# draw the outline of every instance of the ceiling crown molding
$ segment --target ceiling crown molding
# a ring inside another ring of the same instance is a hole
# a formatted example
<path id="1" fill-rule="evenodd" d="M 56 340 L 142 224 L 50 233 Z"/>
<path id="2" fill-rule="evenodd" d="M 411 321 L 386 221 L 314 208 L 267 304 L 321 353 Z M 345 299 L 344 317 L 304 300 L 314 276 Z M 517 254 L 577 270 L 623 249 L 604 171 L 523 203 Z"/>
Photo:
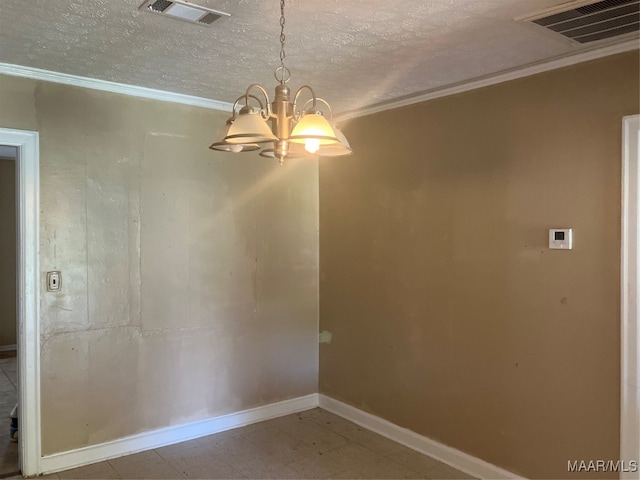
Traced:
<path id="1" fill-rule="evenodd" d="M 577 53 L 535 63 L 493 74 L 465 81 L 394 100 L 341 113 L 335 116 L 337 122 L 343 122 L 350 119 L 411 105 L 488 86 L 584 62 L 616 54 L 639 49 L 640 45 L 639 39 L 635 38 L 624 42 Z"/>
<path id="2" fill-rule="evenodd" d="M 638 37 L 624 42 L 536 63 L 494 74 L 427 91 L 395 100 L 340 113 L 334 116 L 339 123 L 350 119 L 411 105 L 508 81 L 616 54 L 634 50 L 640 48 Z M 0 62 L 0 74 L 10 75 L 110 92 L 156 100 L 195 106 L 228 112 L 232 110 L 232 103 L 143 87 L 78 76 Z"/>
<path id="3" fill-rule="evenodd" d="M 199 107 L 230 112 L 233 104 L 225 102 L 194 96 L 147 88 L 91 78 L 44 70 L 35 68 L 3 63 L 0 63 L 0 74 L 27 78 L 104 91 L 138 97 Z"/>

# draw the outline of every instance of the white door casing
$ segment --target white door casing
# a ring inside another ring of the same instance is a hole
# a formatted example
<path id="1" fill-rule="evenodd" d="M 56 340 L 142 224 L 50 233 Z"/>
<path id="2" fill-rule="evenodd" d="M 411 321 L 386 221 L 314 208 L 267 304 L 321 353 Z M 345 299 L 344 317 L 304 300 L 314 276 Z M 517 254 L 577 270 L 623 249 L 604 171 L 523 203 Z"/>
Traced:
<path id="1" fill-rule="evenodd" d="M 622 160 L 622 213 L 621 278 L 621 409 L 620 458 L 626 467 L 630 467 L 630 461 L 640 462 L 640 329 L 638 324 L 640 313 L 638 298 L 640 293 L 638 281 L 640 240 L 639 230 L 640 194 L 639 186 L 640 148 L 640 115 L 623 117 Z M 628 479 L 638 479 L 638 472 L 623 472 L 619 478 Z"/>
<path id="2" fill-rule="evenodd" d="M 39 296 L 39 132 L 0 128 L 0 144 L 17 147 L 16 171 L 18 252 L 17 264 L 18 282 L 17 288 L 18 296 L 18 326 L 19 426 L 20 466 L 24 476 L 34 476 L 40 474 L 41 442 L 40 419 L 40 368 Z"/>

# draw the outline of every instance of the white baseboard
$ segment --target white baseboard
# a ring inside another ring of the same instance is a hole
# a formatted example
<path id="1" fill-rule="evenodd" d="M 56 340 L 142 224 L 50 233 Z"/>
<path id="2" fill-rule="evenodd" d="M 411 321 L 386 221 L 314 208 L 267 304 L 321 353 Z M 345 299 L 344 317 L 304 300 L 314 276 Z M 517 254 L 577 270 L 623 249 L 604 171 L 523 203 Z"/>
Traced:
<path id="1" fill-rule="evenodd" d="M 40 463 L 41 473 L 48 474 L 169 445 L 240 427 L 278 417 L 311 409 L 319 406 L 324 409 L 394 441 L 438 460 L 477 478 L 506 479 L 525 479 L 508 471 L 465 453 L 370 414 L 344 403 L 321 394 L 312 394 L 305 396 L 192 423 L 168 427 L 70 451 L 58 453 L 42 457 Z"/>
<path id="2" fill-rule="evenodd" d="M 414 450 L 434 458 L 474 477 L 484 479 L 520 479 L 524 478 L 473 456 L 394 424 L 388 421 L 365 412 L 354 407 L 319 393 L 319 406 L 328 411 Z"/>
<path id="3" fill-rule="evenodd" d="M 42 457 L 40 463 L 41 473 L 47 474 L 119 457 L 181 442 L 232 429 L 274 418 L 311 409 L 318 406 L 318 393 L 305 396 L 238 412 L 192 423 L 168 427 L 70 451 L 58 453 Z"/>
<path id="4" fill-rule="evenodd" d="M 17 348 L 16 344 L 11 344 L 13 345 L 6 345 L 0 346 L 0 351 L 15 351 Z"/>

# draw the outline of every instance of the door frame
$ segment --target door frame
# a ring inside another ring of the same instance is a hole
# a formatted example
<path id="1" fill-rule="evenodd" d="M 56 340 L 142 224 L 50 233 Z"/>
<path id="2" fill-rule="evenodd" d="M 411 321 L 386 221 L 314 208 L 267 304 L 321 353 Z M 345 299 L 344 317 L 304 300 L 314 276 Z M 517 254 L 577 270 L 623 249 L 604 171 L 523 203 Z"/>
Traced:
<path id="1" fill-rule="evenodd" d="M 638 279 L 640 262 L 638 245 L 640 240 L 639 232 L 640 194 L 639 183 L 640 153 L 640 115 L 623 116 L 622 153 L 622 194 L 621 295 L 621 402 L 620 435 L 620 459 L 625 467 L 630 467 L 629 462 L 633 461 L 640 462 L 640 324 L 640 304 L 638 300 L 640 292 Z M 637 478 L 637 472 L 623 472 L 619 478 Z"/>
<path id="2" fill-rule="evenodd" d="M 17 321 L 19 425 L 19 465 L 24 476 L 33 476 L 41 474 L 40 374 L 39 285 L 39 132 L 0 128 L 0 144 L 17 147 L 16 171 L 17 229 L 18 238 L 17 259 Z"/>

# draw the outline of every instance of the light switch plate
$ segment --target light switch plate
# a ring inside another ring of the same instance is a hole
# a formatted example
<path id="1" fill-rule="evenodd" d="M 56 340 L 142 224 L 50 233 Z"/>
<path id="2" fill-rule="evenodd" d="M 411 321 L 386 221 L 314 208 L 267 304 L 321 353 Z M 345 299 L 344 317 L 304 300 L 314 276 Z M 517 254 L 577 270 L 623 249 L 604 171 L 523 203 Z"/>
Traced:
<path id="1" fill-rule="evenodd" d="M 47 273 L 47 291 L 53 292 L 60 291 L 61 287 L 61 271 L 51 271 Z"/>
<path id="2" fill-rule="evenodd" d="M 568 229 L 549 229 L 549 248 L 552 249 L 572 250 L 572 229 Z"/>

